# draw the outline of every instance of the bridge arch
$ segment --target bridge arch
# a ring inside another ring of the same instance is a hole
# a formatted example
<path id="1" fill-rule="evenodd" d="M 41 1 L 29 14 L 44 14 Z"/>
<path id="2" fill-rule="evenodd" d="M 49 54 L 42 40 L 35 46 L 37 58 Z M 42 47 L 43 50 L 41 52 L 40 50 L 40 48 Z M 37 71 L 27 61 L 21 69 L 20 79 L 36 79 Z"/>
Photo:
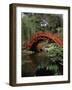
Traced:
<path id="1" fill-rule="evenodd" d="M 34 44 L 35 44 L 40 40 L 49 39 L 56 43 L 57 45 L 63 47 L 63 40 L 56 34 L 54 34 L 50 32 L 37 32 L 36 34 L 32 36 L 31 40 L 26 43 L 26 47 L 30 49 L 31 49 Z"/>

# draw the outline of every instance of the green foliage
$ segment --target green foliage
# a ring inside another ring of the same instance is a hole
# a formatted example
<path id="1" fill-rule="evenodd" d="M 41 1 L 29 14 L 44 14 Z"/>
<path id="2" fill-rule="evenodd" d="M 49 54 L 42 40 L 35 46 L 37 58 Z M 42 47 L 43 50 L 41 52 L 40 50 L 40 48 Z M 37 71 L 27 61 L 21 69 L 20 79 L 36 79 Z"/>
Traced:
<path id="1" fill-rule="evenodd" d="M 58 14 L 60 15 L 52 14 L 43 14 L 29 13 L 22 13 L 22 16 L 23 14 L 21 21 L 22 19 L 22 40 L 29 40 L 32 36 L 33 35 L 37 32 L 42 31 L 49 31 L 53 33 L 57 33 L 60 34 L 61 38 L 62 37 L 63 29 L 63 24 L 62 15 Z M 41 22 L 43 22 L 43 20 L 47 22 L 49 24 L 47 26 L 43 27 L 41 26 Z"/>
<path id="2" fill-rule="evenodd" d="M 56 45 L 51 44 L 51 48 L 50 46 L 48 53 L 48 55 L 50 58 L 54 57 L 52 58 L 56 57 L 55 58 L 60 56 L 60 58 L 63 54 L 63 48 Z"/>
<path id="3" fill-rule="evenodd" d="M 51 43 L 50 46 L 49 51 L 47 53 L 43 54 L 42 54 L 41 58 L 43 61 L 42 63 L 42 60 L 40 65 L 39 63 L 39 68 L 46 68 L 44 67 L 49 68 L 47 69 L 54 73 L 54 75 L 59 75 L 63 73 L 62 69 L 63 67 L 63 48 L 58 46 L 54 43 Z M 38 56 L 38 58 L 39 58 L 39 57 Z"/>
<path id="4" fill-rule="evenodd" d="M 22 26 L 21 24 L 22 28 L 21 26 L 22 30 L 22 36 L 21 34 L 22 38 L 22 42 L 25 41 L 26 41 L 30 40 L 33 35 L 37 32 L 41 31 L 45 32 L 43 31 L 48 32 L 48 31 L 50 32 L 59 34 L 61 37 L 62 39 L 63 37 L 63 24 L 62 15 L 50 14 L 44 14 L 28 13 L 22 13 L 22 19 L 21 17 L 22 24 L 21 22 Z M 29 56 L 29 55 L 24 56 L 22 60 L 23 60 L 22 62 L 24 65 L 23 67 L 25 68 L 28 67 L 28 70 L 28 72 L 33 69 L 30 64 L 30 67 L 29 66 L 29 65 L 27 66 L 27 63 L 25 67 L 25 61 L 24 63 L 24 61 L 30 59 L 28 60 L 32 59 L 30 60 L 35 64 L 37 69 L 41 69 L 46 68 L 46 70 L 51 70 L 49 71 L 53 72 L 54 75 L 59 75 L 63 74 L 63 69 L 62 71 L 63 65 L 63 48 L 58 46 L 54 43 L 50 43 L 49 45 L 49 43 L 44 41 L 44 42 L 42 43 L 47 45 L 48 43 L 49 49 L 48 47 L 48 52 L 40 53 L 38 53 L 34 55 L 34 54 Z M 46 27 L 42 27 L 41 24 L 41 23 L 44 19 L 48 24 Z M 30 68 L 31 68 L 30 70 L 29 68 Z"/>

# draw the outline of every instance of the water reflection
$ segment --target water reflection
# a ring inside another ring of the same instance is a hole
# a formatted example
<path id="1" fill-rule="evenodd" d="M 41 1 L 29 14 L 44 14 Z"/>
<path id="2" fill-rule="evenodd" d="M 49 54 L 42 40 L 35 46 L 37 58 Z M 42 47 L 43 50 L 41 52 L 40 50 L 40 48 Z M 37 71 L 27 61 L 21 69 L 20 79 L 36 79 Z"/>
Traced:
<path id="1" fill-rule="evenodd" d="M 50 60 L 48 56 L 48 53 L 44 52 L 39 52 L 41 53 L 26 54 L 22 54 L 22 77 L 26 77 L 37 76 L 45 76 L 58 75 L 62 75 L 63 73 L 63 65 L 59 63 L 61 62 L 58 61 Z"/>

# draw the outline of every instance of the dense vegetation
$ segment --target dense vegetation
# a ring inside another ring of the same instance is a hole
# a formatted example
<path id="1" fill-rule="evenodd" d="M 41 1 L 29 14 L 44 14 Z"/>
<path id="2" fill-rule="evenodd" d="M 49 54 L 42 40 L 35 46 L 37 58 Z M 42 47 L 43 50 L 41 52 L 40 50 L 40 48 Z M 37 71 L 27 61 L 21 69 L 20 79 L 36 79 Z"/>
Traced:
<path id="1" fill-rule="evenodd" d="M 29 13 L 22 13 L 22 40 L 29 40 L 32 36 L 33 35 L 37 32 L 42 31 L 49 31 L 53 33 L 58 33 L 62 38 L 63 26 L 62 15 L 60 14 L 61 15 L 51 14 L 43 14 Z"/>
<path id="2" fill-rule="evenodd" d="M 41 43 L 45 43 L 46 47 L 49 46 L 48 51 L 49 52 L 41 52 L 28 55 L 22 54 L 22 74 L 23 78 L 25 76 L 37 76 L 52 75 L 62 75 L 63 73 L 63 47 L 61 47 L 57 45 L 55 44 L 57 43 L 51 42 L 49 43 L 45 41 L 44 41 Z M 50 32 L 56 34 L 58 34 L 62 39 L 63 37 L 63 22 L 62 15 L 50 14 L 45 14 L 29 13 L 22 13 L 22 19 L 21 17 L 22 23 L 22 43 L 26 43 L 25 42 L 30 40 L 31 38 L 35 33 L 40 31 L 45 32 Z"/>

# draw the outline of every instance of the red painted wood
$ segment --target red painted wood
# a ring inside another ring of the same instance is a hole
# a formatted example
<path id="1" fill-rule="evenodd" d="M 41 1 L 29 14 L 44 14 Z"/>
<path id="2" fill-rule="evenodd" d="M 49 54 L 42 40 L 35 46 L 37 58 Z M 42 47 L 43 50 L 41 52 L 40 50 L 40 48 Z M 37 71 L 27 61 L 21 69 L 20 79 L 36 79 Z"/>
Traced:
<path id="1" fill-rule="evenodd" d="M 62 47 L 63 47 L 63 40 L 56 34 L 54 34 L 50 32 L 40 32 L 36 33 L 36 34 L 32 36 L 31 40 L 26 43 L 26 47 L 29 48 L 31 48 L 34 42 L 35 44 L 37 41 L 41 39 L 46 39 L 44 38 L 49 39 L 53 40 L 57 45 L 58 45 Z"/>

